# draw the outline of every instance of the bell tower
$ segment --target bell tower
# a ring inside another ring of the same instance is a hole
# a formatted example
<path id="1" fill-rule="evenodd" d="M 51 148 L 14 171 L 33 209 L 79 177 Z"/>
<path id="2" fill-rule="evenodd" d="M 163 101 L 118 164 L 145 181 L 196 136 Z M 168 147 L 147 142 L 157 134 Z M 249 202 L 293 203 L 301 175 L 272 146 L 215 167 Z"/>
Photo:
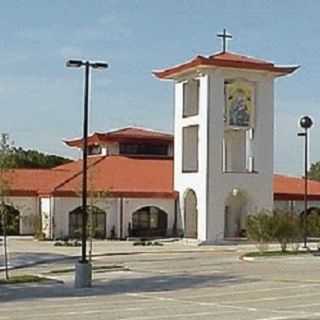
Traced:
<path id="1" fill-rule="evenodd" d="M 232 37 L 225 31 L 217 36 L 222 38 L 222 52 L 207 56 L 199 55 L 184 63 L 161 70 L 154 71 L 154 75 L 163 80 L 173 80 L 175 89 L 174 160 L 174 189 L 179 192 L 179 209 L 181 228 L 186 238 L 194 238 L 201 242 L 212 243 L 226 238 L 239 237 L 246 234 L 246 215 L 262 208 L 269 209 L 273 208 L 273 142 L 274 108 L 273 86 L 275 78 L 293 73 L 299 67 L 295 66 L 279 66 L 270 62 L 227 51 L 226 41 Z"/>

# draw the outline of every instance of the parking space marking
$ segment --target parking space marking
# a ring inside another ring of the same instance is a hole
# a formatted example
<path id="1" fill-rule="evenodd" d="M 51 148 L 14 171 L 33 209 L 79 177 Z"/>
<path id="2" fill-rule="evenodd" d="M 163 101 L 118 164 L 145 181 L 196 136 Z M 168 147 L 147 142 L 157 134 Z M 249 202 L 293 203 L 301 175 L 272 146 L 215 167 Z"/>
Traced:
<path id="1" fill-rule="evenodd" d="M 316 316 L 320 315 L 320 313 L 300 311 L 282 310 L 277 309 L 259 308 L 247 306 L 241 306 L 233 305 L 226 303 L 205 302 L 201 302 L 189 300 L 183 300 L 178 298 L 178 299 L 170 297 L 162 297 L 151 295 L 136 293 L 131 293 L 127 295 L 144 297 L 148 299 L 163 301 L 171 301 L 176 303 L 193 304 L 200 306 L 216 307 L 223 309 L 232 309 L 234 313 L 238 311 L 253 312 L 268 312 L 278 314 L 282 314 L 277 316 L 261 319 L 259 320 L 293 319 L 298 315 L 303 318 L 308 317 L 305 319 Z M 129 318 L 126 320 L 138 320 L 143 318 Z M 222 311 L 218 314 L 228 313 L 232 311 L 230 310 L 228 311 Z M 303 295 L 297 295 L 293 297 L 300 297 Z M 211 313 L 211 315 L 215 315 L 219 313 Z M 249 302 L 256 300 L 245 300 Z M 154 319 L 152 318 L 144 318 L 146 319 Z M 281 297 L 282 299 L 287 298 L 285 297 Z M 320 293 L 316 294 L 320 296 Z"/>
<path id="2" fill-rule="evenodd" d="M 137 300 L 139 301 L 127 301 L 123 302 L 119 301 L 106 301 L 82 303 L 64 304 L 56 304 L 41 306 L 42 305 L 28 306 L 18 307 L 15 305 L 11 307 L 0 307 L 0 312 L 10 311 L 14 310 L 16 312 L 21 312 L 34 310 L 51 309 L 62 309 L 66 307 L 70 309 L 73 307 L 77 308 L 84 307 L 89 307 L 87 308 L 101 306 L 101 304 L 106 305 L 115 305 L 122 308 L 123 304 L 124 305 L 130 308 L 130 305 L 136 304 L 141 302 L 141 300 Z M 112 308 L 114 309 L 109 309 L 114 311 L 119 310 L 116 308 Z M 65 302 L 67 301 L 65 298 Z M 1 316 L 0 319 L 1 320 Z"/>
<path id="3" fill-rule="evenodd" d="M 293 316 L 286 316 L 276 317 L 260 318 L 256 320 L 291 320 L 289 319 L 297 320 L 297 316 L 295 315 L 291 315 Z M 310 314 L 306 314 L 301 316 L 299 316 L 299 320 L 306 319 L 306 320 L 310 320 L 311 318 L 318 317 L 320 314 L 320 313 L 314 313 Z"/>
<path id="4" fill-rule="evenodd" d="M 315 287 L 319 287 L 320 285 L 316 284 L 312 285 L 301 285 L 297 286 L 279 287 L 265 288 L 257 289 L 253 288 L 249 290 L 244 290 L 236 291 L 237 295 L 251 293 L 262 292 L 266 292 L 276 290 L 280 290 L 297 289 Z M 188 295 L 182 297 L 185 299 L 212 297 L 216 297 L 216 298 L 230 295 L 233 292 L 225 292 L 221 293 L 210 293 L 199 295 Z"/>
<path id="5" fill-rule="evenodd" d="M 237 303 L 235 304 L 242 303 L 261 302 L 266 301 L 283 300 L 294 298 L 303 298 L 308 297 L 319 296 L 320 294 L 320 292 L 316 293 L 306 294 L 286 295 L 286 296 L 268 297 L 255 299 L 239 300 L 236 300 L 232 302 L 235 303 Z"/>

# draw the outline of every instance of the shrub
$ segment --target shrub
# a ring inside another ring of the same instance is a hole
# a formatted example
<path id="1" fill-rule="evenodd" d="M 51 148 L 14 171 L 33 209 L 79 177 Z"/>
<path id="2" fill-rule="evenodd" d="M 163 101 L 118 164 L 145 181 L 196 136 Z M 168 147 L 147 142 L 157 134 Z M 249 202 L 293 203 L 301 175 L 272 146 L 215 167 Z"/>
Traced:
<path id="1" fill-rule="evenodd" d="M 249 215 L 247 219 L 247 232 L 248 238 L 256 242 L 257 242 L 257 246 L 260 252 L 266 251 L 269 241 L 273 240 L 273 219 L 272 212 L 264 209 L 255 214 Z"/>
<path id="2" fill-rule="evenodd" d="M 298 250 L 298 246 L 295 246 L 294 243 L 301 240 L 302 236 L 302 230 L 300 220 L 296 214 L 286 210 L 275 209 L 272 212 L 267 210 L 261 210 L 260 212 L 248 216 L 247 225 L 248 238 L 257 242 L 258 248 L 261 252 L 266 251 L 269 242 L 273 240 L 278 241 L 281 247 L 282 252 L 286 252 L 288 244 L 291 244 L 294 250 Z M 320 235 L 320 217 L 315 225 Z"/>
<path id="3" fill-rule="evenodd" d="M 282 252 L 286 252 L 288 243 L 293 243 L 301 239 L 301 228 L 300 221 L 299 217 L 295 214 L 284 210 L 274 210 L 273 220 L 274 230 L 274 236 L 273 234 L 274 239 L 278 241 L 280 244 Z"/>
<path id="4" fill-rule="evenodd" d="M 320 215 L 317 213 L 312 213 L 307 216 L 307 223 L 308 235 L 314 237 L 320 237 Z M 303 221 L 301 221 L 302 223 L 303 226 Z"/>

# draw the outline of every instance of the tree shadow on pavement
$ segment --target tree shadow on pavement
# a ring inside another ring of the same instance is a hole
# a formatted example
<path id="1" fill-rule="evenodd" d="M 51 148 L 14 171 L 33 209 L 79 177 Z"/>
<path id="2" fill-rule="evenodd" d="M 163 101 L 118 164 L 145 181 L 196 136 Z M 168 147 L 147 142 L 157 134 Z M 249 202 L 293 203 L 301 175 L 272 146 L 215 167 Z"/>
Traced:
<path id="1" fill-rule="evenodd" d="M 29 300 L 45 298 L 70 297 L 111 296 L 132 293 L 142 293 L 168 291 L 173 291 L 185 289 L 213 287 L 225 287 L 231 285 L 261 281 L 258 279 L 252 279 L 223 275 L 191 275 L 180 274 L 176 275 L 160 275 L 145 277 L 121 278 L 106 280 L 97 280 L 93 282 L 93 288 L 76 289 L 69 285 L 53 283 L 47 284 L 42 283 L 18 285 L 8 285 L 0 286 L 0 302 L 15 302 L 21 300 Z"/>
<path id="2" fill-rule="evenodd" d="M 9 264 L 11 270 L 25 268 L 43 264 L 57 262 L 57 263 L 69 260 L 73 261 L 74 260 L 78 259 L 77 257 L 65 255 L 66 254 L 61 254 L 37 252 L 15 252 L 9 256 Z M 0 258 L 0 273 L 4 266 L 4 262 L 1 255 Z"/>

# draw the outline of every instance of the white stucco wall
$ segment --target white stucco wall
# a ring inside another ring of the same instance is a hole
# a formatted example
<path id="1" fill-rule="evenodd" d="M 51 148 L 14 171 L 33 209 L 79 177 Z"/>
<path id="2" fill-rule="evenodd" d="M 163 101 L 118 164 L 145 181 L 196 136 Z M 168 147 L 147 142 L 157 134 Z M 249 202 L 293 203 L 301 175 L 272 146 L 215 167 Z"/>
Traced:
<path id="1" fill-rule="evenodd" d="M 162 199 L 140 198 L 122 198 L 123 208 L 123 223 L 122 228 L 123 232 L 122 237 L 128 237 L 128 225 L 130 221 L 132 224 L 132 213 L 141 208 L 148 206 L 153 206 L 158 207 L 163 210 L 168 214 L 168 229 L 171 230 L 174 223 L 174 219 L 175 201 L 172 199 Z M 65 237 L 69 235 L 69 212 L 81 205 L 81 198 L 59 197 L 56 197 L 53 202 L 54 210 L 53 208 L 54 216 L 54 229 L 53 236 L 56 238 Z M 121 198 L 102 198 L 100 199 L 94 199 L 92 203 L 107 213 L 106 222 L 106 227 L 107 237 L 110 237 L 113 226 L 115 227 L 116 233 L 116 237 L 120 237 L 120 222 Z"/>
<path id="2" fill-rule="evenodd" d="M 78 197 L 56 197 L 53 201 L 53 216 L 54 226 L 53 237 L 56 238 L 64 237 L 69 235 L 69 213 L 73 210 L 82 205 L 82 199 Z M 117 203 L 116 199 L 112 198 L 107 198 L 105 199 L 98 199 L 88 200 L 88 205 L 93 205 L 105 211 L 106 213 L 106 229 L 107 237 L 109 236 L 113 225 L 117 226 Z"/>
<path id="3" fill-rule="evenodd" d="M 35 222 L 36 216 L 40 216 L 39 207 L 39 201 L 37 197 L 28 197 L 26 196 L 22 197 L 8 197 L 5 202 L 20 211 L 20 235 L 30 235 L 34 234 L 35 230 Z"/>
<path id="4" fill-rule="evenodd" d="M 204 75 L 200 75 L 199 115 L 186 118 L 182 118 L 183 96 L 183 81 L 175 83 L 175 149 L 174 172 L 174 189 L 180 192 L 180 204 L 182 220 L 183 222 L 183 196 L 188 188 L 195 190 L 198 200 L 198 240 L 212 242 L 224 238 L 224 221 L 226 200 L 235 187 L 247 195 L 247 206 L 249 212 L 262 208 L 272 208 L 273 204 L 272 180 L 273 174 L 273 78 L 266 72 L 248 71 L 217 68 L 204 71 Z M 224 125 L 223 117 L 225 100 L 224 93 L 224 82 L 228 79 L 243 79 L 253 82 L 256 87 L 256 94 L 255 98 L 256 104 L 254 141 L 250 144 L 250 148 L 255 157 L 255 173 L 223 173 L 223 147 Z M 193 124 L 199 124 L 199 172 L 184 174 L 181 169 L 182 157 L 182 127 Z M 199 77 L 199 73 L 192 75 Z"/>
<path id="5" fill-rule="evenodd" d="M 157 207 L 167 213 L 167 224 L 168 232 L 171 232 L 174 224 L 175 206 L 175 199 L 165 199 L 143 198 L 123 198 L 123 227 L 124 237 L 128 236 L 128 226 L 130 222 L 132 226 L 132 214 L 136 211 L 144 207 L 151 206 Z"/>
<path id="6" fill-rule="evenodd" d="M 225 203 L 233 189 L 238 189 L 246 195 L 248 201 L 247 206 L 248 213 L 264 208 L 269 209 L 273 208 L 273 193 L 272 189 L 273 167 L 273 79 L 267 73 L 251 72 L 245 72 L 237 70 L 219 70 L 211 72 L 210 77 L 209 112 L 209 149 L 208 172 L 208 220 L 207 241 L 211 242 L 224 238 Z M 236 79 L 242 78 L 255 83 L 256 89 L 255 129 L 252 147 L 255 157 L 255 173 L 224 173 L 222 169 L 222 149 L 224 129 L 223 117 L 224 95 L 224 81 L 227 79 Z"/>
<path id="7" fill-rule="evenodd" d="M 175 129 L 174 152 L 174 189 L 180 193 L 179 204 L 180 212 L 181 216 L 179 220 L 182 224 L 182 229 L 184 222 L 184 196 L 187 190 L 191 189 L 196 193 L 197 199 L 198 221 L 198 236 L 200 240 L 206 240 L 206 225 L 207 223 L 205 215 L 207 208 L 206 195 L 207 191 L 206 179 L 207 165 L 207 107 L 208 93 L 207 89 L 208 85 L 208 76 L 200 77 L 199 100 L 199 115 L 183 118 L 183 82 L 177 82 L 175 85 Z M 198 172 L 190 173 L 182 173 L 182 128 L 191 125 L 199 125 L 198 148 L 199 155 L 198 158 Z"/>

